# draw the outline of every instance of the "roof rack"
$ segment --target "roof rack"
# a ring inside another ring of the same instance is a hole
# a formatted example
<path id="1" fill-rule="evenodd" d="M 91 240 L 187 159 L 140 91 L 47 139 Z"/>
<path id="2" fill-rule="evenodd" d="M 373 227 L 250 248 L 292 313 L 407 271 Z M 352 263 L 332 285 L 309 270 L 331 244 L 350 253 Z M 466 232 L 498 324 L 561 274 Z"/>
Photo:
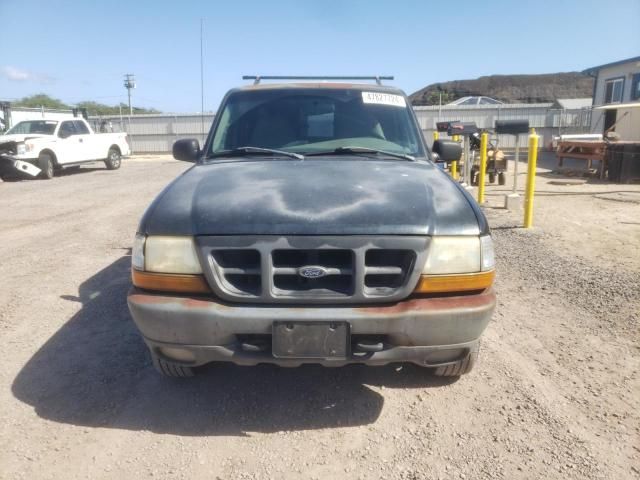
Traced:
<path id="1" fill-rule="evenodd" d="M 277 76 L 245 75 L 241 78 L 244 80 L 254 80 L 254 85 L 259 84 L 263 80 L 375 80 L 378 85 L 382 85 L 382 80 L 394 80 L 394 76 Z"/>

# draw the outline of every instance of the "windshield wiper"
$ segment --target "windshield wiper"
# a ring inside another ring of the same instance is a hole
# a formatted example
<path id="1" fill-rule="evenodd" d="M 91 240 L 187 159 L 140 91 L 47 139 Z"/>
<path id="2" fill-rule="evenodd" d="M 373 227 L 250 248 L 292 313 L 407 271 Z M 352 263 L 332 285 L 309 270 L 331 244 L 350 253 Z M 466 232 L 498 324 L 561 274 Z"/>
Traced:
<path id="1" fill-rule="evenodd" d="M 220 151 L 209 155 L 206 157 L 207 159 L 232 156 L 253 155 L 270 155 L 268 154 L 279 155 L 294 158 L 300 160 L 304 160 L 304 156 L 300 154 L 281 150 L 257 147 L 249 146 L 244 146 L 233 149 Z"/>
<path id="2" fill-rule="evenodd" d="M 402 159 L 410 161 L 415 161 L 415 157 L 411 155 L 392 152 L 365 147 L 353 146 L 348 146 L 346 147 L 341 147 L 331 150 L 306 153 L 306 156 L 338 155 L 353 154 L 362 154 L 373 153 Z"/>

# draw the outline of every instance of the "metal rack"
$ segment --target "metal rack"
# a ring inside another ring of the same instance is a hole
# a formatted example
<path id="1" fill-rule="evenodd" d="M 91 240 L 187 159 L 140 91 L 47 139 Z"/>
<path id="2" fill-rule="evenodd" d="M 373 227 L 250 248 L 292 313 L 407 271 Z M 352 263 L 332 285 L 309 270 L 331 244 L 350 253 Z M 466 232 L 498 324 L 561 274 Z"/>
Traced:
<path id="1" fill-rule="evenodd" d="M 394 80 L 394 76 L 285 76 L 247 75 L 243 75 L 242 80 L 253 80 L 255 85 L 259 84 L 262 80 L 375 80 L 378 85 L 382 85 L 382 80 L 387 80 L 391 81 Z"/>

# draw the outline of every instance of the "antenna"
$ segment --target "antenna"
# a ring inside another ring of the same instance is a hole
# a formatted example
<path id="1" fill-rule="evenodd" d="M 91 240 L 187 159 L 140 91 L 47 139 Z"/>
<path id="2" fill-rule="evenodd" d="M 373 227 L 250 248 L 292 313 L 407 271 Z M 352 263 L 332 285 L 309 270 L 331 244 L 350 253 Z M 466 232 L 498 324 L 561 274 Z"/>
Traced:
<path id="1" fill-rule="evenodd" d="M 128 74 L 130 73 L 126 74 L 125 73 L 124 86 L 128 92 L 129 115 L 132 115 L 131 94 L 131 90 L 135 88 L 136 88 L 136 83 L 134 74 Z"/>
<path id="2" fill-rule="evenodd" d="M 201 131 L 203 138 L 204 143 L 205 128 L 204 113 L 204 84 L 203 49 L 203 20 L 201 17 L 200 22 L 200 67 L 201 73 L 200 77 L 201 83 Z"/>

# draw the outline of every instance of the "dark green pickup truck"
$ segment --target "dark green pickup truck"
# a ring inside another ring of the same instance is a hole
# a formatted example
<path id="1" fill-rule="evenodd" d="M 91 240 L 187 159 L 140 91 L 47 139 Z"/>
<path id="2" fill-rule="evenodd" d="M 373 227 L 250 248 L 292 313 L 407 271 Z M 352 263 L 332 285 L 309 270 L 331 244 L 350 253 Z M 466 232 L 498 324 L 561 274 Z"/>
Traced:
<path id="1" fill-rule="evenodd" d="M 148 208 L 139 225 L 132 252 L 132 288 L 128 297 L 130 311 L 160 372 L 170 376 L 191 376 L 196 366 L 219 361 L 245 365 L 272 363 L 284 366 L 318 363 L 329 367 L 361 362 L 372 366 L 405 361 L 432 369 L 438 375 L 459 375 L 470 371 L 477 357 L 480 337 L 495 307 L 493 246 L 486 218 L 470 195 L 434 163 L 404 92 L 379 84 L 325 83 L 257 84 L 232 90 L 224 98 L 204 146 L 190 138 L 174 143 L 174 157 L 195 164 L 165 188 Z M 436 147 L 444 161 L 459 158 L 459 145 L 442 141 Z"/>

